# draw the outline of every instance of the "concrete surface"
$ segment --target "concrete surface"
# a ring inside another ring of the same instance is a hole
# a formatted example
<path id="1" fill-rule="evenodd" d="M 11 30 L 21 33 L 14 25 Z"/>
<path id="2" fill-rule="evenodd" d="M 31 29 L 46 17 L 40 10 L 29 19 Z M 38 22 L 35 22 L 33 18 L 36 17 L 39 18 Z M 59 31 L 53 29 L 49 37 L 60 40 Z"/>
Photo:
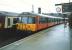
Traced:
<path id="1" fill-rule="evenodd" d="M 20 40 L 8 45 L 1 48 L 0 49 L 1 50 L 70 50 L 70 39 L 69 34 L 70 36 L 69 32 L 69 28 L 67 26 L 65 29 L 63 24 L 59 25 L 58 25 L 47 29 L 39 32 L 30 36 Z"/>

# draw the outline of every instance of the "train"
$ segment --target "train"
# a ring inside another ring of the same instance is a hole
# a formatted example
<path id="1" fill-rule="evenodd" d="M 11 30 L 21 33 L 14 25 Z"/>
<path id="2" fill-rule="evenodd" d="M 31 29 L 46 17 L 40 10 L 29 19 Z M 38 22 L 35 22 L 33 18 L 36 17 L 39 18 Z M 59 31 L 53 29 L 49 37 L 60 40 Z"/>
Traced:
<path id="1" fill-rule="evenodd" d="M 58 17 L 46 15 L 33 13 L 29 12 L 23 12 L 19 14 L 15 13 L 5 12 L 4 13 L 0 13 L 0 30 L 3 29 L 12 29 L 13 28 L 17 30 L 31 32 L 35 32 L 48 28 L 53 26 L 56 25 L 63 23 L 64 23 L 64 20 L 68 20 L 61 17 Z"/>
<path id="2" fill-rule="evenodd" d="M 16 24 L 19 18 L 18 15 L 18 13 L 14 13 L 10 12 L 0 11 L 0 30 L 11 28 Z"/>
<path id="3" fill-rule="evenodd" d="M 51 16 L 47 15 L 39 14 L 27 12 L 22 12 L 24 13 L 19 14 L 19 18 L 20 17 L 18 21 L 18 23 L 16 23 L 16 29 L 18 30 L 30 32 L 35 32 L 48 28 L 53 26 L 56 25 L 60 24 L 64 22 L 64 18 L 60 17 Z"/>

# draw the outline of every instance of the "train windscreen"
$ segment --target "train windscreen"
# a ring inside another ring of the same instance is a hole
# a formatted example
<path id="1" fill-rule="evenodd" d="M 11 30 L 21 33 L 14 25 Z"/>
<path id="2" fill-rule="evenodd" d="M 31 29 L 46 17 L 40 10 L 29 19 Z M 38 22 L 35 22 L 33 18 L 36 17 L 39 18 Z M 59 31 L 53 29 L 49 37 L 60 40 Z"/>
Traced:
<path id="1" fill-rule="evenodd" d="M 29 17 L 28 20 L 29 25 L 30 24 L 34 24 L 35 22 L 35 17 Z"/>
<path id="2" fill-rule="evenodd" d="M 22 17 L 21 21 L 23 22 L 21 23 L 27 24 L 28 22 L 28 17 Z"/>
<path id="3" fill-rule="evenodd" d="M 27 24 L 31 24 L 35 23 L 35 18 L 33 17 L 22 17 L 21 21 L 22 19 L 22 23 Z"/>

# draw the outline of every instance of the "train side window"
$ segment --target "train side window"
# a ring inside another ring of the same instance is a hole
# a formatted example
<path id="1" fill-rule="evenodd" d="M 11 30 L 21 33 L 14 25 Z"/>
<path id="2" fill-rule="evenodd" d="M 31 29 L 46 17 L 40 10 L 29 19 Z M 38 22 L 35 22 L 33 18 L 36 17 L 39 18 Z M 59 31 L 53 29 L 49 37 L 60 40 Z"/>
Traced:
<path id="1" fill-rule="evenodd" d="M 55 21 L 56 23 L 56 18 Z"/>
<path id="2" fill-rule="evenodd" d="M 16 24 L 19 20 L 19 18 L 14 18 L 13 20 L 13 24 Z"/>
<path id="3" fill-rule="evenodd" d="M 57 21 L 58 23 L 58 19 L 56 19 Z"/>
<path id="4" fill-rule="evenodd" d="M 44 18 L 47 20 L 44 22 L 48 23 L 48 18 Z"/>
<path id="5" fill-rule="evenodd" d="M 52 17 L 51 22 L 53 22 L 53 18 Z"/>
<path id="6" fill-rule="evenodd" d="M 55 21 L 56 23 L 56 18 Z"/>
<path id="7" fill-rule="evenodd" d="M 8 18 L 8 26 L 10 26 L 10 18 Z"/>
<path id="8" fill-rule="evenodd" d="M 21 16 L 18 20 L 18 24 L 19 23 L 23 22 L 21 20 Z"/>
<path id="9" fill-rule="evenodd" d="M 39 19 L 39 23 L 43 23 L 43 20 L 41 16 Z"/>
<path id="10" fill-rule="evenodd" d="M 56 22 L 58 22 L 58 19 L 56 19 Z"/>
<path id="11" fill-rule="evenodd" d="M 52 21 L 50 17 L 50 23 Z"/>
<path id="12" fill-rule="evenodd" d="M 52 22 L 52 19 L 50 17 L 50 22 Z"/>
<path id="13" fill-rule="evenodd" d="M 49 17 L 49 22 L 51 22 L 51 19 Z"/>
<path id="14" fill-rule="evenodd" d="M 55 23 L 55 19 L 54 17 L 54 21 Z"/>
<path id="15" fill-rule="evenodd" d="M 55 23 L 55 19 L 54 17 L 54 21 Z"/>
<path id="16" fill-rule="evenodd" d="M 36 18 L 34 16 L 32 20 L 33 20 L 33 24 L 34 23 L 36 22 Z"/>
<path id="17" fill-rule="evenodd" d="M 55 21 L 56 23 L 56 19 L 55 17 Z"/>
<path id="18" fill-rule="evenodd" d="M 47 23 L 47 18 L 43 17 L 41 17 L 39 21 L 41 23 Z"/>
<path id="19" fill-rule="evenodd" d="M 50 22 L 52 22 L 52 19 L 50 17 Z"/>
<path id="20" fill-rule="evenodd" d="M 55 23 L 55 19 L 54 17 L 54 21 Z"/>
<path id="21" fill-rule="evenodd" d="M 50 23 L 50 18 L 48 18 L 48 23 Z"/>
<path id="22" fill-rule="evenodd" d="M 49 22 L 49 17 L 48 19 L 48 24 Z"/>
<path id="23" fill-rule="evenodd" d="M 52 18 L 52 22 L 54 22 L 54 18 Z"/>

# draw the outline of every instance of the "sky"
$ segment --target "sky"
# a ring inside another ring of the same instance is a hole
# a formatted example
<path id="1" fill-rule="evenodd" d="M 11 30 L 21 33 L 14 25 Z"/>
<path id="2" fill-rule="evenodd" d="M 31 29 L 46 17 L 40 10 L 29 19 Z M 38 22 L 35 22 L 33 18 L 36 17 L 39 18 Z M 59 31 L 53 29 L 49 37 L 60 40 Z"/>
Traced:
<path id="1" fill-rule="evenodd" d="M 68 3 L 69 1 L 69 0 L 0 0 L 0 11 L 6 11 L 19 13 L 24 12 L 31 12 L 32 10 L 32 4 L 34 7 L 34 12 L 37 13 L 38 11 L 39 6 L 40 7 L 42 11 L 42 13 L 49 13 L 56 12 L 55 4 L 64 3 Z M 72 1 L 72 0 L 70 0 L 70 3 Z"/>

